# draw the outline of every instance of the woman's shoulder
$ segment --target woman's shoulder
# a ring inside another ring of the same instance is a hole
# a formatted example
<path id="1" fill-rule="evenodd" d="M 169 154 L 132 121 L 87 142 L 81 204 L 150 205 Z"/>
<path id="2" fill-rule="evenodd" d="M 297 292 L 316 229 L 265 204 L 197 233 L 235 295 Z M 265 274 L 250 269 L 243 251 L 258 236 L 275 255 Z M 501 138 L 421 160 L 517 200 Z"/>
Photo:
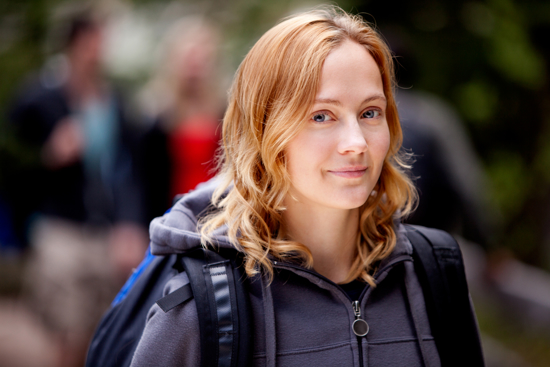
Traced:
<path id="1" fill-rule="evenodd" d="M 145 329 L 132 360 L 131 367 L 156 365 L 163 366 L 200 366 L 200 333 L 197 309 L 194 299 L 190 300 L 175 307 L 166 312 L 161 309 L 156 303 L 152 306 L 148 314 Z M 185 272 L 181 272 L 169 280 L 164 287 L 163 296 L 167 295 L 189 284 L 189 278 Z"/>

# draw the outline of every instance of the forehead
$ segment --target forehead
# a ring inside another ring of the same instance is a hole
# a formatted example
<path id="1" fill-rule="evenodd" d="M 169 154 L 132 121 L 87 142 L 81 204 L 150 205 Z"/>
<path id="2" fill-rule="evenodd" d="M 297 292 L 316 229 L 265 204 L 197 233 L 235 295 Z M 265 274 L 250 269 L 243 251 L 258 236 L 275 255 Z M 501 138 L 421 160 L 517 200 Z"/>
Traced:
<path id="1" fill-rule="evenodd" d="M 342 94 L 349 95 L 351 91 L 362 95 L 373 94 L 379 94 L 384 95 L 383 83 L 379 68 L 374 59 L 365 47 L 353 41 L 346 40 L 330 52 L 324 61 L 320 77 L 316 99 L 328 99 L 332 98 L 336 95 Z"/>

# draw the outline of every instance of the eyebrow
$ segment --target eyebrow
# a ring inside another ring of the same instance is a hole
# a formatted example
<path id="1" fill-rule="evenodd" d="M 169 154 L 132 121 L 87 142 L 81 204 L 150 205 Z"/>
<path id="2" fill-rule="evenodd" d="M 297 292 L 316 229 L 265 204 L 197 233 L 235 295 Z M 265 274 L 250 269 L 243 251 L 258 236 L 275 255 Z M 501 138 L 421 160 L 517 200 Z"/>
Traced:
<path id="1" fill-rule="evenodd" d="M 342 105 L 340 101 L 328 98 L 319 98 L 314 101 L 315 104 L 329 104 L 333 105 L 340 106 Z M 374 100 L 381 100 L 385 102 L 386 102 L 386 99 L 384 95 L 380 94 L 375 94 L 365 99 L 362 103 L 366 103 L 371 102 Z"/>

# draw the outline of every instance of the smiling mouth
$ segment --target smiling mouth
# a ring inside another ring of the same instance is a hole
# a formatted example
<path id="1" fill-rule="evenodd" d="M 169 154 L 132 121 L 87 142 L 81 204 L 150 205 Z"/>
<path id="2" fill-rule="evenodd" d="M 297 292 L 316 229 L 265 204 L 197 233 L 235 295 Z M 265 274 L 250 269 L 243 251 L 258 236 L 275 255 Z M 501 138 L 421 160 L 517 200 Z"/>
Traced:
<path id="1" fill-rule="evenodd" d="M 362 176 L 366 173 L 368 167 L 362 166 L 359 166 L 355 167 L 349 167 L 333 170 L 329 170 L 330 173 L 339 177 L 348 178 L 358 178 Z"/>

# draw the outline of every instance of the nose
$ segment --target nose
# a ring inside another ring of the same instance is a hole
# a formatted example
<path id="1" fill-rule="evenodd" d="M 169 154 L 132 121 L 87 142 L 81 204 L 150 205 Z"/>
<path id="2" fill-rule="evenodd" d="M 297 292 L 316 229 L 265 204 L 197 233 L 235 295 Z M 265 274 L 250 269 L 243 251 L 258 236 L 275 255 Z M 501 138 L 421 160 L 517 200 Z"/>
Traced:
<path id="1" fill-rule="evenodd" d="M 359 121 L 355 118 L 350 119 L 341 125 L 341 136 L 338 148 L 339 153 L 344 154 L 359 154 L 365 152 L 368 148 L 365 133 L 362 129 Z"/>

